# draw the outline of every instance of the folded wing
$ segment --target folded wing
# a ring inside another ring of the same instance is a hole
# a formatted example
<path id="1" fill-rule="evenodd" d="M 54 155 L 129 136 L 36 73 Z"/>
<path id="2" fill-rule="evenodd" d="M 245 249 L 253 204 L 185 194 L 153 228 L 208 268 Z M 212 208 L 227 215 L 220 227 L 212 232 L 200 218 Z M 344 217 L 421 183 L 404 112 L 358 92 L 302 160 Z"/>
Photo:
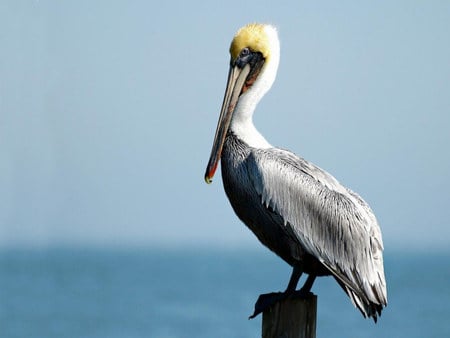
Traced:
<path id="1" fill-rule="evenodd" d="M 305 250 L 328 268 L 347 293 L 356 307 L 360 309 L 364 316 L 376 318 L 387 303 L 386 286 L 382 258 L 383 245 L 380 229 L 375 217 L 369 206 L 360 196 L 343 186 L 333 177 L 323 170 L 288 151 L 274 148 L 253 150 L 248 160 L 249 175 L 264 205 L 279 214 L 285 222 L 281 226 L 290 227 Z"/>

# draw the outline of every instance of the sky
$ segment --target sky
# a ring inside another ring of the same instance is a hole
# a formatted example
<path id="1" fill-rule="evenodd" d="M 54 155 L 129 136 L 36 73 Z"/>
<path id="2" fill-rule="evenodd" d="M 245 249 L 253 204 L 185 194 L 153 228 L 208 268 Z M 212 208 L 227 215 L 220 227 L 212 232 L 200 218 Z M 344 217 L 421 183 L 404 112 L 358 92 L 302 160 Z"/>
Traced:
<path id="1" fill-rule="evenodd" d="M 1 1 L 0 7 L 0 247 L 19 246 L 42 247 L 66 245 L 109 246 L 208 246 L 230 248 L 260 248 L 258 241 L 233 213 L 224 193 L 219 170 L 212 185 L 205 185 L 203 178 L 223 97 L 229 61 L 228 47 L 236 30 L 248 22 L 267 22 L 277 26 L 281 43 L 281 60 L 276 82 L 255 111 L 255 125 L 271 144 L 289 149 L 333 174 L 340 182 L 358 192 L 371 205 L 381 226 L 386 250 L 446 250 L 450 245 L 450 61 L 450 1 L 322 1 L 272 2 L 259 0 L 236 3 L 207 1 L 171 2 L 119 1 Z"/>

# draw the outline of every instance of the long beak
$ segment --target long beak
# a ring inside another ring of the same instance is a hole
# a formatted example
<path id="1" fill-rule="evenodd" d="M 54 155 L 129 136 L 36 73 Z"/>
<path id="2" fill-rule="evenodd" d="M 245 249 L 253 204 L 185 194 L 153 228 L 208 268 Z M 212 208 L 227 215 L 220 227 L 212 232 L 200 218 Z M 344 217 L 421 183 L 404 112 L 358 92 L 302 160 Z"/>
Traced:
<path id="1" fill-rule="evenodd" d="M 234 66 L 230 67 L 226 89 L 217 127 L 209 161 L 206 169 L 205 178 L 206 183 L 210 184 L 217 168 L 221 155 L 223 146 L 236 105 L 247 77 L 250 71 L 250 65 L 248 64 L 241 68 Z"/>

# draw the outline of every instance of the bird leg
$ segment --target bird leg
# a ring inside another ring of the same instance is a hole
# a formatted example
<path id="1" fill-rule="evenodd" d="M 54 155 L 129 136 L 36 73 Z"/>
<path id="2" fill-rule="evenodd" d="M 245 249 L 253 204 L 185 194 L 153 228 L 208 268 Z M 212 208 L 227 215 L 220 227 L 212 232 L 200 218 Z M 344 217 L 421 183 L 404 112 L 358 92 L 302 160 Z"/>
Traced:
<path id="1" fill-rule="evenodd" d="M 285 291 L 285 293 L 290 294 L 294 293 L 296 289 L 298 282 L 303 272 L 301 268 L 298 266 L 294 266 L 293 269 L 288 285 Z"/>
<path id="2" fill-rule="evenodd" d="M 297 296 L 302 298 L 306 298 L 312 295 L 311 291 L 310 291 L 314 282 L 316 278 L 316 275 L 314 275 L 310 274 L 304 284 L 300 290 L 294 291 L 293 296 Z"/>
<path id="3" fill-rule="evenodd" d="M 306 296 L 310 294 L 310 290 L 314 281 L 315 276 L 310 275 L 301 290 L 296 291 L 297 284 L 303 272 L 300 266 L 294 266 L 287 288 L 284 292 L 274 292 L 260 295 L 255 305 L 254 313 L 248 319 L 252 319 L 269 308 L 276 303 L 285 299 L 292 296 L 296 296 L 301 297 Z"/>

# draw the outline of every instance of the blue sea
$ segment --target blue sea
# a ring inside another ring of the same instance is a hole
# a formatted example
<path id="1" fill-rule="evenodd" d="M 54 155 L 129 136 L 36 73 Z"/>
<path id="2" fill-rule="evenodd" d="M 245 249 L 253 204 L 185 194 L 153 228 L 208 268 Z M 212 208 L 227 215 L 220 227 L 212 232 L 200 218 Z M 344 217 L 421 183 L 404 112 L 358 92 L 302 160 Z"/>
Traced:
<path id="1" fill-rule="evenodd" d="M 140 249 L 5 249 L 0 252 L 0 337 L 159 337 L 163 338 L 182 337 L 190 338 L 233 337 L 261 337 L 261 316 L 248 321 L 258 294 L 285 289 L 290 275 L 290 267 L 264 248 L 259 251 L 195 249 Z M 388 285 L 388 305 L 377 324 L 362 317 L 332 278 L 318 278 L 312 291 L 318 295 L 317 337 L 400 337 L 417 338 L 450 337 L 450 254 L 414 253 L 387 253 L 385 255 L 385 266 Z"/>

